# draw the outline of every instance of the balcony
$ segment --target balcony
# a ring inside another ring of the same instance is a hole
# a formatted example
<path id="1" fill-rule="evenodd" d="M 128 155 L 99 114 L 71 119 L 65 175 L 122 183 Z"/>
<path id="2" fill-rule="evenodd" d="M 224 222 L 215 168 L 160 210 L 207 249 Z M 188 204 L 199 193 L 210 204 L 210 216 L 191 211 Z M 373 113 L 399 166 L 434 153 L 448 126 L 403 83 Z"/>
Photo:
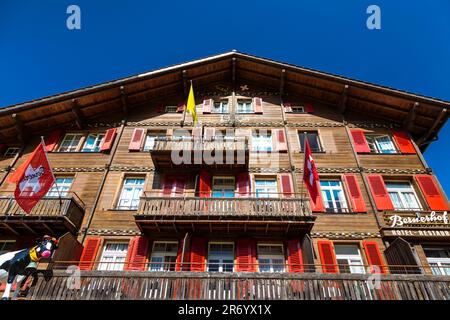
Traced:
<path id="1" fill-rule="evenodd" d="M 85 211 L 84 204 L 75 193 L 70 193 L 65 196 L 60 198 L 54 197 L 44 197 L 39 201 L 29 214 L 25 213 L 19 206 L 14 198 L 13 194 L 6 195 L 4 194 L 0 195 L 0 235 L 8 234 L 17 236 L 24 235 L 35 235 L 50 234 L 58 237 L 68 232 L 76 234 L 81 226 Z"/>
<path id="2" fill-rule="evenodd" d="M 158 232 L 189 232 L 196 231 L 210 233 L 219 232 L 223 233 L 240 232 L 251 232 L 259 234 L 278 234 L 285 235 L 290 233 L 309 232 L 313 225 L 315 218 L 312 214 L 310 207 L 309 200 L 292 197 L 284 198 L 268 198 L 245 197 L 240 198 L 220 197 L 209 198 L 189 196 L 177 197 L 167 197 L 155 196 L 150 193 L 145 193 L 141 199 L 138 211 L 135 216 L 135 220 L 140 229 L 145 233 Z"/>
<path id="3" fill-rule="evenodd" d="M 213 137 L 208 140 L 198 138 L 186 137 L 179 139 L 171 137 L 165 137 L 164 139 L 156 140 L 153 147 L 150 151 L 150 154 L 155 168 L 160 169 L 169 168 L 186 169 L 199 168 L 205 166 L 209 166 L 216 169 L 227 169 L 231 168 L 240 169 L 248 168 L 249 158 L 248 137 L 226 139 Z"/>
<path id="4" fill-rule="evenodd" d="M 81 279 L 79 288 L 71 288 L 67 285 L 70 275 L 63 270 L 55 270 L 53 278 L 48 281 L 39 276 L 36 286 L 32 287 L 26 295 L 26 299 L 37 300 L 175 300 L 183 299 L 198 300 L 260 300 L 264 299 L 277 300 L 406 300 L 410 299 L 421 300 L 450 300 L 450 277 L 440 276 L 414 275 L 380 275 L 380 281 L 375 283 L 369 279 L 371 275 L 353 274 L 286 273 L 218 273 L 196 272 L 152 272 L 130 271 L 81 271 Z"/>

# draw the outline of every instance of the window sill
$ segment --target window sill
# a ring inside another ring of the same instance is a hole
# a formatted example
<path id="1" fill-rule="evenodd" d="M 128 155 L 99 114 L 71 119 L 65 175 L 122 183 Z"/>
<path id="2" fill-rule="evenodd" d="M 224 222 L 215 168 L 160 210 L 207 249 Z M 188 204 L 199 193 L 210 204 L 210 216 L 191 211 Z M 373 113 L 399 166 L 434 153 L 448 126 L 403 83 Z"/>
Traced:
<path id="1" fill-rule="evenodd" d="M 311 151 L 311 153 L 316 154 L 326 154 L 326 151 Z M 299 151 L 299 153 L 303 154 L 305 152 L 303 151 Z"/>
<path id="2" fill-rule="evenodd" d="M 368 152 L 370 153 L 364 152 L 357 152 L 357 154 L 366 155 L 384 156 L 388 156 L 403 155 L 408 155 L 406 154 L 400 153 L 396 152 L 398 153 L 380 153 Z"/>
<path id="3" fill-rule="evenodd" d="M 48 153 L 55 154 L 102 154 L 104 153 L 100 151 L 96 152 L 90 152 L 74 151 L 67 152 L 61 151 L 53 151 Z"/>
<path id="4" fill-rule="evenodd" d="M 105 211 L 124 212 L 126 211 L 131 212 L 135 212 L 139 209 L 138 208 L 134 209 L 126 209 L 110 208 L 112 209 L 108 209 Z"/>

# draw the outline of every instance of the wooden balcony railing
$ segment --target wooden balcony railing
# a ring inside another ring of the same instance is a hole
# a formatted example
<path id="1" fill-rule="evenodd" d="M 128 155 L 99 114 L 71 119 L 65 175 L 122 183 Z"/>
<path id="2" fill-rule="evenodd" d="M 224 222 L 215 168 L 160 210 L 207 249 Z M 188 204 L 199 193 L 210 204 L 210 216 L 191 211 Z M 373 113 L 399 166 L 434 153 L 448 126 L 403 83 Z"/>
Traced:
<path id="1" fill-rule="evenodd" d="M 156 140 L 151 151 L 152 152 L 162 151 L 183 150 L 248 150 L 248 137 L 235 137 L 226 139 L 222 138 L 211 137 L 211 139 L 195 138 L 191 137 L 175 138 L 164 137 L 166 138 Z"/>
<path id="2" fill-rule="evenodd" d="M 414 275 L 380 275 L 377 281 L 377 275 L 299 273 L 218 273 L 196 272 L 152 272 L 130 271 L 81 271 L 81 277 L 78 283 L 74 276 L 62 270 L 56 270 L 52 278 L 47 282 L 40 276 L 36 285 L 29 290 L 26 297 L 33 300 L 156 300 L 183 299 L 206 300 L 220 299 L 231 300 L 259 300 L 264 299 L 281 300 L 450 300 L 450 277 L 442 276 Z"/>
<path id="3" fill-rule="evenodd" d="M 302 218 L 312 216 L 309 200 L 305 199 L 290 197 L 284 197 L 280 194 L 280 198 L 267 198 L 245 197 L 240 198 L 220 197 L 162 197 L 150 196 L 144 195 L 141 199 L 137 216 L 151 216 L 184 217 L 201 216 L 205 217 L 210 216 L 224 217 L 267 218 Z"/>
<path id="4" fill-rule="evenodd" d="M 0 232 L 10 232 L 17 235 L 24 232 L 31 233 L 49 232 L 56 235 L 61 235 L 68 231 L 75 233 L 79 230 L 84 216 L 85 210 L 84 204 L 75 193 L 70 193 L 61 197 L 44 197 L 35 206 L 29 214 L 25 213 L 20 207 L 12 194 L 4 194 L 0 195 Z"/>

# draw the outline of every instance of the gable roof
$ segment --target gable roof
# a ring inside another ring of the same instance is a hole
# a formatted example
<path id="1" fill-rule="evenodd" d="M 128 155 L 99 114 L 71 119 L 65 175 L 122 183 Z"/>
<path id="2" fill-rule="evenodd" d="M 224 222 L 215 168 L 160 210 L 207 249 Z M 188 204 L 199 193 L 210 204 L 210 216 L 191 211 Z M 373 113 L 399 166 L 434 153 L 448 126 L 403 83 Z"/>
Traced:
<path id="1" fill-rule="evenodd" d="M 194 81 L 196 87 L 202 87 L 214 82 L 227 81 L 233 84 L 243 82 L 256 84 L 279 91 L 281 95 L 292 93 L 338 108 L 342 112 L 356 111 L 394 123 L 409 131 L 423 150 L 444 125 L 447 119 L 450 102 L 336 75 L 234 51 L 228 52 L 143 73 L 103 83 L 10 106 L 0 109 L 0 140 L 4 142 L 16 140 L 18 135 L 23 139 L 28 134 L 36 134 L 46 130 L 69 124 L 97 118 L 106 112 L 126 110 L 160 97 L 177 94 L 184 97 L 188 79 Z"/>

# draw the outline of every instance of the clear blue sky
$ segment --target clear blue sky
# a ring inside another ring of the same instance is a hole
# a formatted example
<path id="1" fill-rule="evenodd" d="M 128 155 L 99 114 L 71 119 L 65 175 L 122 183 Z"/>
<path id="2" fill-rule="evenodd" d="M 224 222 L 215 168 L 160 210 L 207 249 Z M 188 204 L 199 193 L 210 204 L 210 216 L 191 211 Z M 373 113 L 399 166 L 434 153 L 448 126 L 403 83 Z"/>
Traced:
<path id="1" fill-rule="evenodd" d="M 283 1 L 185 1 L 136 1 L 38 0 L 32 1 L 0 0 L 0 106 L 5 106 L 122 77 L 165 66 L 235 49 L 252 54 L 443 99 L 450 102 L 450 0 L 417 1 L 407 0 Z M 424 156 L 450 195 L 450 174 L 447 166 L 450 147 L 450 129 L 448 124 L 440 134 L 440 139 L 429 147 Z M 382 29 L 371 31 L 366 28 L 366 9 L 371 3 L 381 7 Z M 66 9 L 71 3 L 81 7 L 81 30 L 70 31 L 66 27 Z"/>

